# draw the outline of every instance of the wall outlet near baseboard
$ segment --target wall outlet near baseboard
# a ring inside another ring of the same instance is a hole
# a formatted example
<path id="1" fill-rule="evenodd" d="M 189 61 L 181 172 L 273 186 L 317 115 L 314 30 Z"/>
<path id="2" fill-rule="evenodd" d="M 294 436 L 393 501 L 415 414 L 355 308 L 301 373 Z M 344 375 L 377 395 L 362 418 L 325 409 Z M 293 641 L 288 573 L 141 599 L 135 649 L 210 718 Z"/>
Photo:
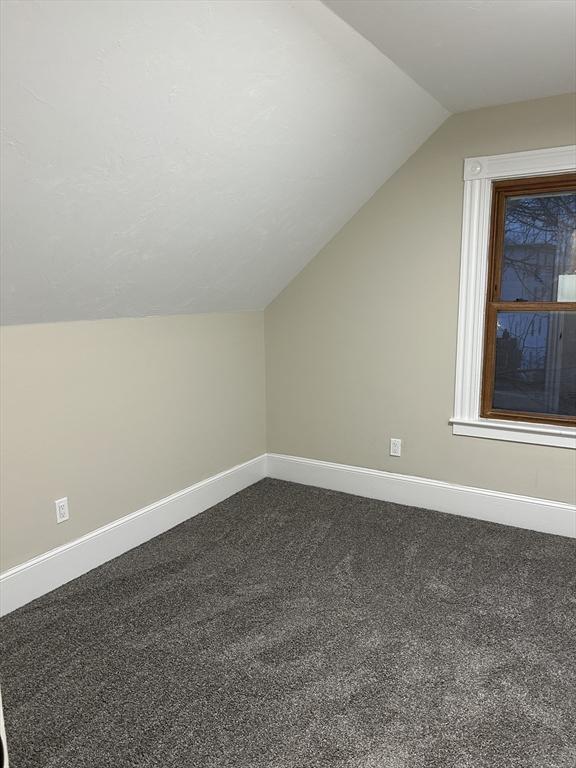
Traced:
<path id="1" fill-rule="evenodd" d="M 402 440 L 398 438 L 390 438 L 390 455 L 396 457 L 400 457 L 402 449 Z"/>
<path id="2" fill-rule="evenodd" d="M 65 497 L 55 501 L 56 513 L 56 517 L 57 523 L 61 523 L 69 519 L 68 499 Z"/>

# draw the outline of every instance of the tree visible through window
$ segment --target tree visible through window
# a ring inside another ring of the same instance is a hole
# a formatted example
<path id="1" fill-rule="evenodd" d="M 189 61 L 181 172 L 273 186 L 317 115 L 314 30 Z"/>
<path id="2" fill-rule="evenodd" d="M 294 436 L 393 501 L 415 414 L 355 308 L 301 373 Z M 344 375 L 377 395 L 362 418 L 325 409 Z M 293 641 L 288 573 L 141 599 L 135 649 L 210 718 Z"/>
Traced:
<path id="1" fill-rule="evenodd" d="M 576 173 L 553 176 L 526 178 L 494 182 L 490 246 L 481 415 L 486 418 L 517 419 L 536 422 L 576 424 Z"/>

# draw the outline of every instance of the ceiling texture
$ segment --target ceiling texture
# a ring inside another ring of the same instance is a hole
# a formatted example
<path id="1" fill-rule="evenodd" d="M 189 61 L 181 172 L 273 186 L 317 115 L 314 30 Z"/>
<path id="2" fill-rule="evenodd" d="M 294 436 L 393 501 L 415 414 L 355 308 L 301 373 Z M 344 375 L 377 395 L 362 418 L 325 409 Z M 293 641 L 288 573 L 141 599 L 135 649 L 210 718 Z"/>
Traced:
<path id="1" fill-rule="evenodd" d="M 446 117 L 447 111 L 372 45 L 319 2 L 210 1 L 29 2 L 5 3 L 2 129 L 4 145 L 3 318 L 7 324 L 162 314 L 251 310 L 264 308 Z"/>
<path id="2" fill-rule="evenodd" d="M 576 91 L 576 2 L 572 0 L 325 0 L 325 4 L 363 35 L 453 113 L 482 107 L 538 98 Z"/>
<path id="3" fill-rule="evenodd" d="M 94 0 L 79 2 L 68 0 L 2 2 L 2 322 L 22 323 L 202 312 L 256 310 L 265 307 L 384 182 L 454 110 L 572 90 L 570 75 L 566 73 L 567 20 L 563 2 L 394 2 L 318 2 L 314 0 Z M 515 27 L 513 52 L 507 50 L 498 77 L 481 73 L 469 49 L 480 45 L 482 58 L 496 28 L 494 52 L 500 50 L 499 18 L 510 29 L 510 16 L 495 8 L 522 5 L 529 19 Z M 545 36 L 541 70 L 520 76 L 514 51 L 532 63 L 535 21 Z M 526 8 L 544 5 L 551 13 L 535 15 Z"/>

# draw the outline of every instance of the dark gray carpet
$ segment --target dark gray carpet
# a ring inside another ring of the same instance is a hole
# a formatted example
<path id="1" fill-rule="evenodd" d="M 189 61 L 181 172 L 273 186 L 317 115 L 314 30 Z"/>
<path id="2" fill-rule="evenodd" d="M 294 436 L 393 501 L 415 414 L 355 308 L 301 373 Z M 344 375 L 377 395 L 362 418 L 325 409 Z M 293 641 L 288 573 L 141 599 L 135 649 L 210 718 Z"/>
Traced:
<path id="1" fill-rule="evenodd" d="M 264 480 L 198 517 L 8 616 L 1 623 L 1 669 L 12 768 L 189 768 L 547 768 L 576 767 L 576 541 L 270 480 Z"/>

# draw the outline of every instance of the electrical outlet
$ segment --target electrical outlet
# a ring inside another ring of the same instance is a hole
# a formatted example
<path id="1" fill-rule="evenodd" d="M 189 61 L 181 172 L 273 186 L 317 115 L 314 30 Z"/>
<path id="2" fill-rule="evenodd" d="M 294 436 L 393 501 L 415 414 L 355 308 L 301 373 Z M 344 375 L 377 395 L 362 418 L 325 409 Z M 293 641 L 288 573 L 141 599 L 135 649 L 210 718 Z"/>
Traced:
<path id="1" fill-rule="evenodd" d="M 65 497 L 55 501 L 56 513 L 56 517 L 57 523 L 61 523 L 69 519 L 68 499 Z"/>
<path id="2" fill-rule="evenodd" d="M 390 438 L 390 455 L 396 457 L 400 457 L 402 448 L 402 440 L 398 438 Z"/>

